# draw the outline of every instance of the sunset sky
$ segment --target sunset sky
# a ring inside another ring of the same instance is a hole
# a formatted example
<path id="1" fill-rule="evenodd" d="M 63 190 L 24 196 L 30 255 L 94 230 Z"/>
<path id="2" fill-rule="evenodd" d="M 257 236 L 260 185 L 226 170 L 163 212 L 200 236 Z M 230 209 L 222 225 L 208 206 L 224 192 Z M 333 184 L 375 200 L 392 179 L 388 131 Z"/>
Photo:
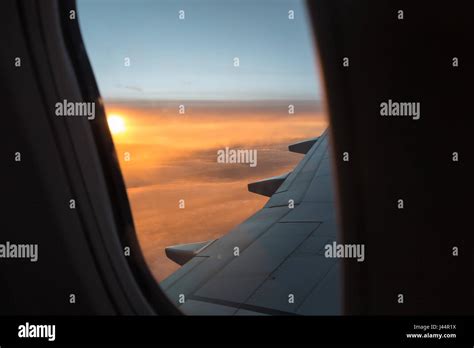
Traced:
<path id="1" fill-rule="evenodd" d="M 169 245 L 202 241 L 218 238 L 262 207 L 268 198 L 246 191 L 249 182 L 291 171 L 303 156 L 287 150 L 289 144 L 319 135 L 327 126 L 321 103 L 321 93 L 309 25 L 302 1 L 292 0 L 186 0 L 159 1 L 137 0 L 78 0 L 79 19 L 87 51 L 102 95 L 127 188 L 138 237 L 147 261 L 159 281 L 180 267 L 165 257 L 164 248 Z M 216 162 L 216 151 L 226 147 L 256 149 L 258 153 L 258 165 L 254 168 L 244 164 L 221 164 Z M 240 57 L 240 68 L 233 67 L 233 57 Z M 288 115 L 288 104 L 295 104 L 295 114 Z M 178 20 L 178 12 L 185 9 L 185 21 Z M 288 20 L 288 10 L 295 10 L 295 20 Z M 179 199 L 185 199 L 186 209 L 178 209 Z M 130 57 L 131 67 L 124 67 L 124 57 Z M 177 112 L 181 103 L 187 109 L 183 115 Z M 124 155 L 130 153 L 130 160 L 126 161 Z"/>
<path id="2" fill-rule="evenodd" d="M 320 90 L 316 75 L 312 38 L 303 1 L 296 0 L 118 0 L 78 0 L 79 19 L 86 47 L 96 75 L 102 95 L 107 98 L 145 99 L 226 100 L 298 99 L 311 100 L 319 98 Z M 240 57 L 240 68 L 233 68 L 233 57 Z M 178 13 L 182 8 L 185 12 L 185 20 L 178 20 Z M 288 20 L 288 13 L 291 9 L 295 12 L 295 20 Z M 130 57 L 130 67 L 124 68 L 124 57 Z"/>

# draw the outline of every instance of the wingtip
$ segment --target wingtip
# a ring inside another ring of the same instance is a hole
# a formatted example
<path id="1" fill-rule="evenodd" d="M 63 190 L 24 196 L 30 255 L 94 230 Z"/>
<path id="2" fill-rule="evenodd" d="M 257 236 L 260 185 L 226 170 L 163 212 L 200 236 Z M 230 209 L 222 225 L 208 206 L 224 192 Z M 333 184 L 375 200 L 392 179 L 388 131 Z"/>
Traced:
<path id="1" fill-rule="evenodd" d="M 269 197 L 275 193 L 285 180 L 292 172 L 288 172 L 279 176 L 269 178 L 248 184 L 248 191 Z"/>
<path id="2" fill-rule="evenodd" d="M 180 265 L 183 265 L 216 240 L 207 241 L 194 243 L 192 243 L 175 245 L 167 247 L 165 249 L 166 256 L 171 260 Z"/>
<path id="3" fill-rule="evenodd" d="M 317 138 L 314 138 L 295 143 L 288 146 L 289 151 L 302 154 L 306 154 L 317 141 L 318 141 L 319 137 L 315 137 Z"/>

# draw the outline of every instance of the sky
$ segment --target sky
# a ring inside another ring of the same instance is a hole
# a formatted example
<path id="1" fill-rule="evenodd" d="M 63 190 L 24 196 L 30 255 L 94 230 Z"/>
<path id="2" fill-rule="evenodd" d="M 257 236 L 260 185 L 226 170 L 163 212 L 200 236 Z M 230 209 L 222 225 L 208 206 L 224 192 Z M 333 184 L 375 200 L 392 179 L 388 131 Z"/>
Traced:
<path id="1" fill-rule="evenodd" d="M 233 105 L 216 108 L 212 105 L 198 105 L 184 115 L 177 116 L 173 108 L 160 108 L 146 105 L 139 107 L 134 103 L 123 102 L 114 104 L 105 102 L 109 115 L 120 115 L 124 120 L 124 130 L 112 135 L 126 185 L 138 238 L 145 257 L 156 279 L 162 280 L 180 267 L 166 257 L 164 250 L 167 246 L 211 240 L 221 237 L 263 207 L 268 198 L 248 191 L 247 184 L 266 178 L 292 171 L 304 155 L 288 151 L 287 145 L 322 134 L 327 125 L 325 114 L 315 106 L 299 107 L 297 113 L 290 116 L 277 105 L 271 104 L 256 111 L 253 105 L 233 107 Z M 247 164 L 221 164 L 216 161 L 216 151 L 226 147 L 237 149 L 253 149 L 257 151 L 257 167 L 251 167 Z M 177 204 L 181 199 L 185 199 L 186 209 L 180 209 Z M 124 153 L 130 153 L 130 161 L 124 160 Z"/>
<path id="2" fill-rule="evenodd" d="M 300 0 L 111 0 L 77 0 L 78 16 L 85 44 L 103 97 L 107 99 L 188 100 L 309 100 L 320 99 L 321 92 L 316 69 L 312 36 L 304 2 Z M 178 19 L 180 9 L 185 11 L 185 20 Z M 294 20 L 287 19 L 289 10 L 294 10 Z M 239 57 L 240 67 L 234 67 L 234 57 Z M 125 57 L 130 58 L 130 67 L 124 67 Z"/>
<path id="3" fill-rule="evenodd" d="M 320 90 L 309 23 L 302 0 L 77 0 L 78 16 L 85 46 L 103 99 L 116 151 L 126 186 L 138 239 L 146 260 L 157 280 L 163 280 L 180 267 L 166 257 L 165 248 L 172 245 L 212 240 L 221 237 L 263 207 L 268 198 L 248 191 L 248 183 L 291 171 L 304 155 L 288 152 L 289 144 L 319 135 L 328 125 L 321 105 Z M 254 168 L 244 164 L 224 164 L 216 162 L 216 153 L 226 147 L 258 151 L 258 164 Z M 185 115 L 177 112 L 182 101 L 186 106 Z M 179 10 L 185 10 L 185 20 L 178 20 Z M 186 209 L 180 209 L 177 202 L 185 199 Z M 295 20 L 288 20 L 289 10 L 294 10 Z M 130 57 L 130 67 L 124 67 L 124 57 Z M 240 59 L 240 67 L 234 67 L 234 56 Z M 294 115 L 288 112 L 289 103 L 295 106 Z"/>

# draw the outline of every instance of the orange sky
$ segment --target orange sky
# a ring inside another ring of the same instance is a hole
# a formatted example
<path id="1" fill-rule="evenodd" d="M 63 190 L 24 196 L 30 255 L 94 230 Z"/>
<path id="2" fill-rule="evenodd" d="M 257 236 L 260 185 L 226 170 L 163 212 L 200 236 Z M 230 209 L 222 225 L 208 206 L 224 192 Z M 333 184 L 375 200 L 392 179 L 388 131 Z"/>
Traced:
<path id="1" fill-rule="evenodd" d="M 271 105 L 265 108 L 201 105 L 187 108 L 184 115 L 178 113 L 176 107 L 138 107 L 132 104 L 106 104 L 107 114 L 122 117 L 125 129 L 121 132 L 113 135 L 117 152 L 127 188 L 138 237 L 146 259 L 156 278 L 161 280 L 180 267 L 165 257 L 164 248 L 169 245 L 203 241 L 218 238 L 262 207 L 268 198 L 247 192 L 247 183 L 292 170 L 303 156 L 287 151 L 287 144 L 319 135 L 326 127 L 326 117 L 314 107 L 306 107 L 289 116 L 285 107 Z M 220 164 L 216 162 L 217 150 L 226 148 L 257 149 L 258 163 L 254 169 L 247 164 Z M 185 199 L 186 209 L 179 209 L 178 203 L 180 199 Z M 130 161 L 124 161 L 124 152 L 130 152 Z"/>

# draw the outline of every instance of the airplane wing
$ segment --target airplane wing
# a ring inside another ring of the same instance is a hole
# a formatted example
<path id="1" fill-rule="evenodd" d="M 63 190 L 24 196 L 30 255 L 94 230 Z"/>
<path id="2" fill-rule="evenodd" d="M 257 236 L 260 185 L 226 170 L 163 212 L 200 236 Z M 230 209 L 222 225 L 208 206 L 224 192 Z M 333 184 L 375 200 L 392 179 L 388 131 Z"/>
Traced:
<path id="1" fill-rule="evenodd" d="M 324 257 L 324 246 L 336 241 L 336 226 L 330 163 L 328 152 L 328 131 L 326 130 L 320 137 L 288 146 L 291 152 L 307 153 L 291 173 L 249 184 L 249 191 L 269 196 L 269 200 L 263 208 L 218 240 L 168 247 L 166 251 L 168 257 L 183 266 L 160 284 L 172 301 L 186 314 L 211 315 L 341 315 L 341 266 L 338 260 Z"/>

